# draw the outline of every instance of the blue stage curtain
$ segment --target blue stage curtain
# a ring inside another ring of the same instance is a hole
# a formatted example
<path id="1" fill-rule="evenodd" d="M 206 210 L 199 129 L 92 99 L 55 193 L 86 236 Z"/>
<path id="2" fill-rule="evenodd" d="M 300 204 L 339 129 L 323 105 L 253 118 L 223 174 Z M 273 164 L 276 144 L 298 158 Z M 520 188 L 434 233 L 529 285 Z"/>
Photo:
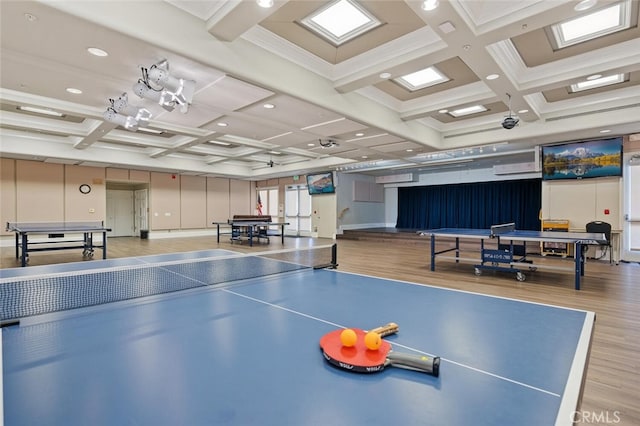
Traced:
<path id="1" fill-rule="evenodd" d="M 541 207 L 541 179 L 518 180 L 427 186 L 398 187 L 398 215 L 396 227 L 408 229 L 434 229 L 447 227 L 466 228 L 488 228 L 492 225 L 515 222 L 517 229 L 528 230 L 540 230 L 539 214 Z"/>

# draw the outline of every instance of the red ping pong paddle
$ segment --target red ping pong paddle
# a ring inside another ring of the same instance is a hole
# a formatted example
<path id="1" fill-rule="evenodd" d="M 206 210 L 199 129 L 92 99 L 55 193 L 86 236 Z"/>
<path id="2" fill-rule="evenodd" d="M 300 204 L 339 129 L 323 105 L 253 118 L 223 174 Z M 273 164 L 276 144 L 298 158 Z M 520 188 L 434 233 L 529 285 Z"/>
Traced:
<path id="1" fill-rule="evenodd" d="M 365 346 L 364 339 L 366 334 L 364 330 L 353 328 L 357 336 L 357 340 L 355 346 L 344 346 L 340 338 L 343 329 L 338 329 L 325 334 L 320 340 L 320 346 L 327 361 L 333 365 L 349 371 L 363 373 L 373 373 L 381 371 L 386 367 L 390 365 L 423 372 L 437 377 L 439 376 L 440 358 L 423 355 L 416 355 L 391 351 L 391 344 L 383 339 L 378 350 L 370 350 Z M 390 323 L 385 326 L 370 330 L 379 334 L 383 337 L 398 332 L 398 326 L 394 323 Z"/>

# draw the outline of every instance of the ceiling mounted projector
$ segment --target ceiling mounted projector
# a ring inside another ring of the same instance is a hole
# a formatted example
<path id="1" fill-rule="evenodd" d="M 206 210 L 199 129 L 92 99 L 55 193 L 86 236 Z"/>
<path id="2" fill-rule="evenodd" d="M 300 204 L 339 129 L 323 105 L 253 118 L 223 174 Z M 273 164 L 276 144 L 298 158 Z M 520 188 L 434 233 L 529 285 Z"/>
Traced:
<path id="1" fill-rule="evenodd" d="M 505 117 L 501 124 L 503 128 L 509 130 L 514 128 L 519 122 L 519 118 L 512 116 L 511 105 L 511 98 L 510 94 L 507 93 L 507 94 L 509 98 L 509 113 L 508 117 Z"/>
<path id="2" fill-rule="evenodd" d="M 504 119 L 502 123 L 502 127 L 509 130 L 514 128 L 518 123 L 520 119 L 510 116 L 509 116 Z"/>
<path id="3" fill-rule="evenodd" d="M 330 148 L 339 146 L 338 142 L 332 139 L 319 139 L 319 144 L 324 148 Z"/>

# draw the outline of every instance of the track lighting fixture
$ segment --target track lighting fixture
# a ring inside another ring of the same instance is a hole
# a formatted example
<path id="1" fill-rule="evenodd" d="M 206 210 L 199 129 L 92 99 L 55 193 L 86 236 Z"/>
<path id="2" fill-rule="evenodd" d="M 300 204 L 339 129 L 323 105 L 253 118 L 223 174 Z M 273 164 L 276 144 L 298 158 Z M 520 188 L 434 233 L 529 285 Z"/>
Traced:
<path id="1" fill-rule="evenodd" d="M 192 102 L 195 89 L 195 81 L 191 80 L 187 80 L 170 75 L 168 61 L 165 59 L 147 68 L 141 67 L 142 77 L 133 87 L 134 92 L 140 97 L 148 99 L 158 103 L 168 111 L 172 111 L 179 104 L 181 113 L 186 113 L 189 106 Z"/>
<path id="2" fill-rule="evenodd" d="M 111 106 L 110 105 L 102 116 L 108 121 L 121 126 L 129 130 L 136 131 L 138 128 L 138 121 L 148 121 L 151 117 L 150 111 L 145 108 L 137 107 L 128 104 L 128 96 L 126 92 L 117 99 L 109 99 Z"/>
<path id="3" fill-rule="evenodd" d="M 121 114 L 131 116 L 137 121 L 147 121 L 151 118 L 152 114 L 148 109 L 140 107 L 136 107 L 128 104 L 128 95 L 125 91 L 118 99 L 112 100 L 112 105 L 115 111 Z"/>
<path id="4" fill-rule="evenodd" d="M 105 120 L 112 123 L 117 124 L 123 127 L 128 130 L 134 131 L 138 131 L 138 122 L 131 116 L 120 114 L 112 107 L 108 107 L 103 116 Z"/>

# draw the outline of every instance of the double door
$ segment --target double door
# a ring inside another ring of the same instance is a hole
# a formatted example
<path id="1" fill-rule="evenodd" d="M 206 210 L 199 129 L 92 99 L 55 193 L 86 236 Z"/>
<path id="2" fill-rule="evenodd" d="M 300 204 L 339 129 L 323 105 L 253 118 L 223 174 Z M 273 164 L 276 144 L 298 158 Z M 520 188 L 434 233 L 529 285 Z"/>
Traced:
<path id="1" fill-rule="evenodd" d="M 311 217 L 312 199 L 308 192 L 306 185 L 290 185 L 285 188 L 285 221 L 289 223 L 286 229 L 288 235 L 305 236 L 311 236 L 312 231 L 311 226 Z"/>

